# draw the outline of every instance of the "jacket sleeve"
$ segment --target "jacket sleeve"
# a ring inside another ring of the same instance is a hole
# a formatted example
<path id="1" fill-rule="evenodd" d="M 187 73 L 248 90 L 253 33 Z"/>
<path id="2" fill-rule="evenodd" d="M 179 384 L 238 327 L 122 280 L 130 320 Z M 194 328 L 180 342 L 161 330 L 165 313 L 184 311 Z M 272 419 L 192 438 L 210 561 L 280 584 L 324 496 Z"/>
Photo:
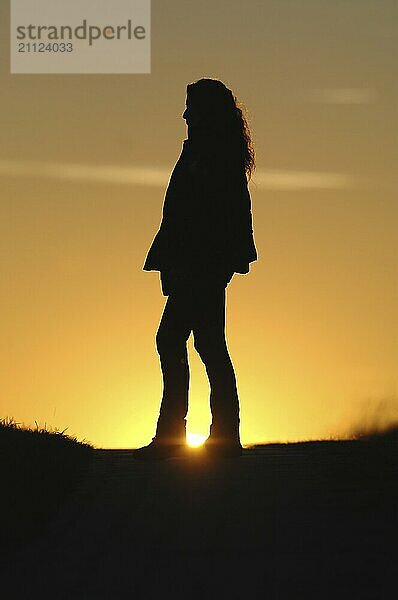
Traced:
<path id="1" fill-rule="evenodd" d="M 253 221 L 251 207 L 251 198 L 245 173 L 240 172 L 238 175 L 236 183 L 231 194 L 233 210 L 232 249 L 233 265 L 236 272 L 241 273 L 248 273 L 250 263 L 258 259 L 257 251 L 255 246 L 253 234 Z"/>
<path id="2" fill-rule="evenodd" d="M 257 260 L 257 253 L 253 237 L 253 223 L 251 209 L 251 200 L 245 173 L 240 167 L 229 162 L 202 165 L 197 171 L 195 184 L 198 212 L 197 223 L 202 222 L 202 235 L 203 257 L 208 266 L 226 272 L 249 273 L 249 262 Z"/>

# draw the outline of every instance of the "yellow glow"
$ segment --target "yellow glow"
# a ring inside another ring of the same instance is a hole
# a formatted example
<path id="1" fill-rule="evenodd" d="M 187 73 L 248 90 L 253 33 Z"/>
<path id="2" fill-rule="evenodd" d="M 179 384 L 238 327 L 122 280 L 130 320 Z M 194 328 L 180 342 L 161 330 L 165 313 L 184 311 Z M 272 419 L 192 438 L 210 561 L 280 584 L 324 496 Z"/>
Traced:
<path id="1" fill-rule="evenodd" d="M 207 437 L 200 434 L 199 434 L 187 432 L 187 444 L 191 447 L 197 447 L 203 444 Z"/>

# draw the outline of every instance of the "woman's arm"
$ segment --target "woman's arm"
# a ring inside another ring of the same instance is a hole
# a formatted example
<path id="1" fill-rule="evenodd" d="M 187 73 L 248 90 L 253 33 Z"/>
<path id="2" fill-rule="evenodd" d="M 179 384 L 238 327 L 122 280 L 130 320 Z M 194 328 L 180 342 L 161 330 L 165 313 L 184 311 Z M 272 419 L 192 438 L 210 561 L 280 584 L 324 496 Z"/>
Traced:
<path id="1" fill-rule="evenodd" d="M 202 213 L 206 215 L 205 219 L 206 225 L 203 229 L 209 252 L 217 264 L 223 266 L 224 272 L 230 272 L 245 273 L 249 272 L 249 263 L 257 259 L 257 253 L 253 237 L 253 222 L 251 208 L 251 200 L 244 168 L 231 161 L 226 160 L 218 164 L 212 163 L 205 164 L 198 174 L 196 188 L 198 197 L 197 204 L 203 207 Z"/>
<path id="2" fill-rule="evenodd" d="M 236 272 L 243 273 L 249 272 L 249 267 L 250 263 L 258 259 L 258 256 L 254 241 L 253 232 L 253 221 L 251 209 L 251 199 L 245 174 L 241 175 L 237 187 L 238 191 L 236 195 L 234 206 L 235 210 L 234 219 L 234 256 Z"/>

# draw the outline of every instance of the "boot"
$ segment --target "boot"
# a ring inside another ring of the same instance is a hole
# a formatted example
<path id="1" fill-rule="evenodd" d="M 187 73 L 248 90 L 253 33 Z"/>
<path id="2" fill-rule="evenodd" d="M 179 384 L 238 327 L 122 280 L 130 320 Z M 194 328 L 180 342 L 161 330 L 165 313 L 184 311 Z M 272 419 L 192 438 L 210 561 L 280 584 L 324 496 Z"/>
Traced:
<path id="1" fill-rule="evenodd" d="M 133 450 L 133 457 L 138 460 L 163 460 L 171 458 L 183 457 L 186 453 L 187 447 L 185 442 L 171 443 L 167 440 L 155 436 L 150 443 L 146 446 Z"/>
<path id="2" fill-rule="evenodd" d="M 184 418 L 180 423 L 167 424 L 159 419 L 158 422 L 155 435 L 149 445 L 133 450 L 133 457 L 139 460 L 162 460 L 171 458 L 184 456 L 187 452 L 186 435 L 186 421 Z"/>
<path id="3" fill-rule="evenodd" d="M 210 434 L 203 446 L 207 455 L 211 457 L 232 458 L 241 456 L 243 451 L 239 436 L 239 428 L 233 432 L 225 432 L 218 429 L 212 424 L 210 427 Z"/>

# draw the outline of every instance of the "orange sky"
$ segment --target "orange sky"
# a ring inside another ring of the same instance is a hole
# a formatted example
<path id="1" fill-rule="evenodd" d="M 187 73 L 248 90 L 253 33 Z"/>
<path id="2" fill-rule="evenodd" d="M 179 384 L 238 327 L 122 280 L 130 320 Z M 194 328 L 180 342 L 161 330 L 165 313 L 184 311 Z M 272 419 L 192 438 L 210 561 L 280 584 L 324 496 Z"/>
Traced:
<path id="1" fill-rule="evenodd" d="M 247 275 L 235 275 L 227 291 L 227 340 L 237 377 L 241 406 L 241 436 L 243 444 L 259 441 L 307 439 L 347 433 L 351 427 L 383 409 L 386 418 L 397 416 L 397 249 L 397 150 L 396 5 L 392 2 L 299 3 L 270 1 L 199 3 L 152 0 L 152 72 L 148 75 L 9 75 L 8 7 L 1 3 L 0 160 L 1 362 L 0 417 L 11 416 L 27 424 L 46 423 L 103 447 L 133 447 L 148 443 L 154 434 L 163 385 L 154 339 L 166 298 L 162 295 L 158 273 L 141 271 L 146 254 L 159 225 L 166 183 L 187 135 L 183 116 L 186 84 L 205 75 L 223 80 L 247 106 L 257 154 L 257 170 L 250 185 L 255 239 L 259 257 Z M 202 364 L 190 340 L 191 404 L 188 416 L 189 430 L 207 435 L 210 421 L 208 384 Z"/>

